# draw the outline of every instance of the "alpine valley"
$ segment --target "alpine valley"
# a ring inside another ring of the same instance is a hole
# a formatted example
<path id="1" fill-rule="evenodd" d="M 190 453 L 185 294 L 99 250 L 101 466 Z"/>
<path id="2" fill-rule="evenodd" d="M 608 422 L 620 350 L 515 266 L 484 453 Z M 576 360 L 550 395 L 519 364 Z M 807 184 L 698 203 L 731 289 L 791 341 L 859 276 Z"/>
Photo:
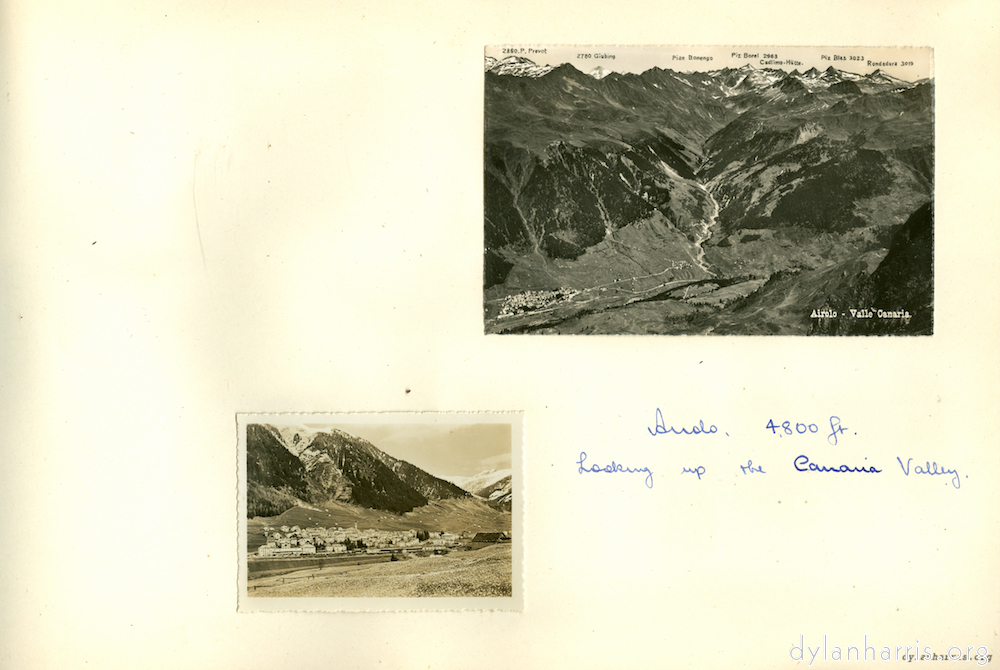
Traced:
<path id="1" fill-rule="evenodd" d="M 487 333 L 796 334 L 931 334 L 933 326 L 933 211 L 934 149 L 932 80 L 905 82 L 878 70 L 863 75 L 837 70 L 727 69 L 684 73 L 655 67 L 640 74 L 622 74 L 599 67 L 588 75 L 569 64 L 542 67 L 521 56 L 486 60 L 484 186 L 484 319 Z"/>
<path id="2" fill-rule="evenodd" d="M 407 462 L 390 456 L 366 440 L 334 428 L 320 430 L 304 426 L 275 426 L 267 424 L 248 424 L 246 436 L 247 458 L 247 516 L 252 540 L 266 518 L 271 525 L 358 526 L 386 530 L 424 530 L 442 532 L 486 531 L 507 531 L 511 530 L 510 471 L 492 471 L 467 478 L 477 490 L 473 492 L 441 478 L 436 477 Z M 505 480 L 508 497 L 494 492 L 502 489 Z"/>

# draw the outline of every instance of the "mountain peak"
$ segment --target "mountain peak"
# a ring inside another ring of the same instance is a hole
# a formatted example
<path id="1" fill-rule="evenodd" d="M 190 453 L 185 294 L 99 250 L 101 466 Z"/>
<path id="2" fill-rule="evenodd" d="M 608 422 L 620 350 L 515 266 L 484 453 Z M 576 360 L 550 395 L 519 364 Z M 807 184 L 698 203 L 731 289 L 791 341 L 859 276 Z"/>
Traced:
<path id="1" fill-rule="evenodd" d="M 509 75 L 513 76 L 537 78 L 546 74 L 553 69 L 550 65 L 539 65 L 527 58 L 515 55 L 511 55 L 501 60 L 487 56 L 485 62 L 485 71 L 500 75 Z"/>
<path id="2" fill-rule="evenodd" d="M 487 469 L 475 475 L 469 476 L 458 476 L 444 477 L 444 479 L 456 485 L 473 494 L 478 494 L 484 488 L 489 487 L 506 478 L 512 477 L 512 469 Z"/>
<path id="3" fill-rule="evenodd" d="M 315 504 L 341 502 L 398 513 L 407 512 L 432 500 L 467 497 L 469 493 L 408 463 L 388 455 L 366 440 L 335 428 L 311 430 L 302 426 L 290 426 L 279 429 L 266 424 L 250 424 L 247 429 L 248 481 L 254 485 L 254 504 L 248 507 L 248 512 L 266 508 L 268 501 L 280 500 L 286 510 L 296 499 Z M 276 443 L 288 451 L 283 457 L 275 447 Z"/>
<path id="4" fill-rule="evenodd" d="M 874 84 L 880 84 L 898 86 L 902 85 L 909 86 L 909 84 L 903 80 L 899 79 L 888 74 L 880 69 L 877 69 L 862 78 Z"/>
<path id="5" fill-rule="evenodd" d="M 582 74 L 582 72 L 576 68 L 573 64 L 567 62 L 553 68 L 552 67 L 552 71 L 556 71 L 564 73 L 578 73 Z"/>
<path id="6" fill-rule="evenodd" d="M 807 87 L 797 78 L 789 75 L 776 82 L 773 86 L 784 93 L 793 94 L 808 91 Z"/>
<path id="7" fill-rule="evenodd" d="M 512 502 L 512 469 L 489 469 L 471 477 L 453 478 L 451 480 L 478 498 L 486 500 L 491 507 L 510 511 Z"/>
<path id="8" fill-rule="evenodd" d="M 611 71 L 599 65 L 589 72 L 587 74 L 592 77 L 599 80 L 613 73 Z"/>

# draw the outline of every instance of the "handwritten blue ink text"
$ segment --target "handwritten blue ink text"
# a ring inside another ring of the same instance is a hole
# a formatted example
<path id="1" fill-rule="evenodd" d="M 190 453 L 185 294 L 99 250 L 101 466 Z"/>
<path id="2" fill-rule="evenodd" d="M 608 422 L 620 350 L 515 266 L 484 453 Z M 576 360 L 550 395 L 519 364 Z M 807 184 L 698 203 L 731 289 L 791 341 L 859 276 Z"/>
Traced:
<path id="1" fill-rule="evenodd" d="M 656 424 L 655 428 L 646 428 L 651 435 L 669 434 L 684 435 L 713 434 L 718 432 L 718 428 L 714 425 L 706 428 L 703 420 L 699 420 L 698 424 L 694 425 L 691 429 L 685 428 L 677 429 L 672 426 L 667 428 L 661 411 L 658 407 L 655 412 L 656 418 Z"/>
<path id="2" fill-rule="evenodd" d="M 702 475 L 706 472 L 705 468 L 702 466 L 698 466 L 692 469 L 684 467 L 681 474 L 688 473 L 696 474 L 700 481 Z"/>
<path id="3" fill-rule="evenodd" d="M 647 473 L 645 480 L 645 485 L 649 488 L 653 487 L 652 473 L 648 467 L 638 468 L 628 468 L 612 461 L 610 465 L 605 466 L 593 465 L 588 467 L 584 465 L 587 458 L 587 454 L 581 451 L 579 460 L 577 461 L 578 467 L 578 473 L 582 474 L 586 472 L 597 473 L 603 472 L 608 473 L 614 473 L 618 472 L 631 473 L 643 472 Z"/>
<path id="4" fill-rule="evenodd" d="M 780 437 L 787 436 L 814 434 L 819 432 L 818 424 L 812 423 L 796 422 L 793 427 L 791 421 L 785 421 L 780 424 L 775 424 L 773 419 L 769 419 L 764 428 L 772 431 L 772 435 L 776 435 Z M 841 419 L 836 416 L 829 416 L 830 432 L 827 437 L 827 442 L 833 446 L 837 446 L 839 436 L 845 434 L 848 429 L 841 424 Z"/>
<path id="5" fill-rule="evenodd" d="M 806 455 L 800 455 L 794 459 L 793 463 L 796 470 L 803 472 L 808 471 L 846 473 L 852 472 L 875 473 L 883 472 L 871 466 L 867 468 L 863 467 L 851 467 L 847 465 L 833 466 L 835 467 L 822 466 L 812 462 Z"/>
<path id="6" fill-rule="evenodd" d="M 831 445 L 836 446 L 838 442 L 838 435 L 843 434 L 847 429 L 841 425 L 839 416 L 831 416 L 830 419 L 831 432 L 827 439 Z"/>
<path id="7" fill-rule="evenodd" d="M 814 422 L 809 424 L 798 422 L 795 425 L 795 432 L 792 429 L 790 421 L 785 421 L 777 426 L 771 418 L 764 428 L 772 430 L 772 434 L 779 434 L 777 429 L 781 428 L 786 435 L 814 433 L 818 433 L 818 427 Z"/>
<path id="8" fill-rule="evenodd" d="M 955 489 L 960 488 L 960 478 L 958 472 L 953 469 L 945 469 L 944 466 L 940 466 L 935 462 L 926 462 L 924 466 L 919 465 L 915 466 L 912 470 L 914 474 L 937 475 L 953 474 L 952 483 Z M 900 466 L 906 476 L 910 475 L 912 458 L 908 459 L 905 466 L 900 458 L 896 457 Z"/>
<path id="9" fill-rule="evenodd" d="M 748 460 L 747 465 L 739 465 L 744 475 L 745 474 L 757 472 L 763 474 L 767 474 L 762 468 L 762 466 L 757 466 L 753 465 L 752 460 Z"/>

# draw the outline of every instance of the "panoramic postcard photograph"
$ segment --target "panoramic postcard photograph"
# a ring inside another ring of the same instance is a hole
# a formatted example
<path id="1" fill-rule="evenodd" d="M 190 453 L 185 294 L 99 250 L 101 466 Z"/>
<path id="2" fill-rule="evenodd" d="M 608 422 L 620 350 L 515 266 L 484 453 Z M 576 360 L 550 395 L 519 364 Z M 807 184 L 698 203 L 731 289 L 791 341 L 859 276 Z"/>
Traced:
<path id="1" fill-rule="evenodd" d="M 247 603 L 272 599 L 353 599 L 353 605 L 334 608 L 353 609 L 377 608 L 377 602 L 398 603 L 398 599 L 427 599 L 419 609 L 478 606 L 499 609 L 516 602 L 520 517 L 518 485 L 520 418 L 518 414 L 485 413 L 239 415 L 241 457 L 245 465 L 241 500 L 245 557 L 241 609 L 268 609 Z M 284 609 L 311 609 L 302 603 Z"/>
<path id="2" fill-rule="evenodd" d="M 931 48 L 531 46 L 494 46 L 485 49 L 484 241 L 484 316 L 486 333 L 744 335 L 932 335 L 933 328 L 934 104 Z"/>

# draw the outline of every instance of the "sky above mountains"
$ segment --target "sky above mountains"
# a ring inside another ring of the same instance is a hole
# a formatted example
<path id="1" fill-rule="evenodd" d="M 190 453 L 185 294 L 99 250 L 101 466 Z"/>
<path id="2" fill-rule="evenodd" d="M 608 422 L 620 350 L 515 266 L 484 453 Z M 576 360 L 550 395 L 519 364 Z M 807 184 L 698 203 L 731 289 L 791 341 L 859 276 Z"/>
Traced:
<path id="1" fill-rule="evenodd" d="M 588 46 L 509 45 L 485 47 L 485 56 L 500 60 L 511 55 L 527 57 L 539 65 L 558 66 L 566 62 L 586 73 L 598 66 L 617 72 L 639 74 L 653 67 L 683 72 L 716 70 L 750 65 L 755 68 L 778 68 L 790 72 L 795 69 L 804 72 L 812 67 L 823 70 L 831 66 L 843 71 L 864 75 L 878 70 L 909 82 L 933 76 L 932 50 L 924 47 L 888 48 L 837 47 L 681 46 L 617 46 L 595 45 Z"/>

